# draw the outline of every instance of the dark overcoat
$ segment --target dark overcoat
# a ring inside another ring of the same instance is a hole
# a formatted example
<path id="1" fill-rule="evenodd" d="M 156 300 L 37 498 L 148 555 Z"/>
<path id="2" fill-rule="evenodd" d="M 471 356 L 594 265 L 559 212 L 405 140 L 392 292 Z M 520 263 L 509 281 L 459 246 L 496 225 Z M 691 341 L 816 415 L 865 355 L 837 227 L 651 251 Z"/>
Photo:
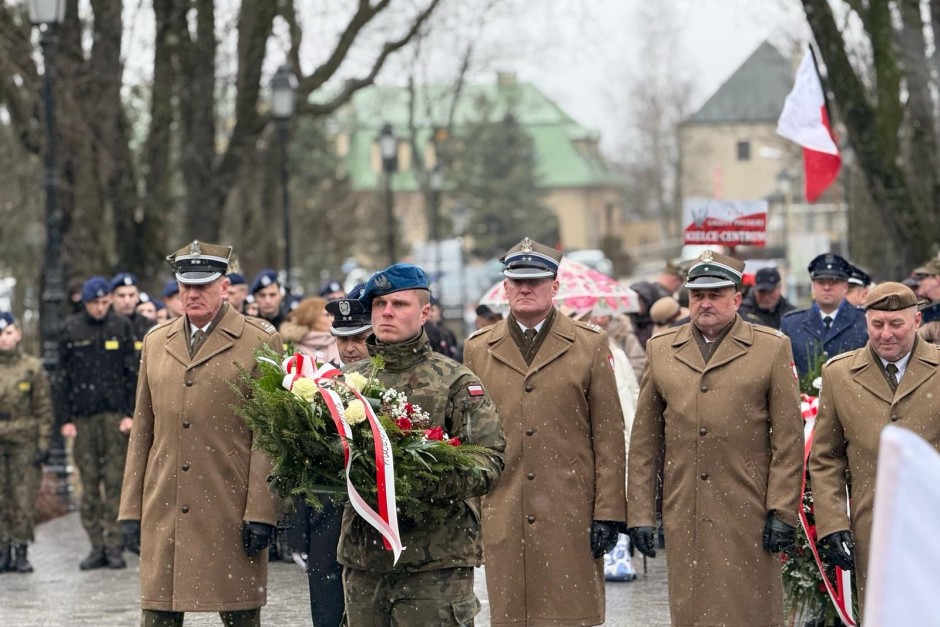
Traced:
<path id="1" fill-rule="evenodd" d="M 829 330 L 825 329 L 817 303 L 808 308 L 787 313 L 781 318 L 780 330 L 790 338 L 794 360 L 800 377 L 805 376 L 813 366 L 817 354 L 822 355 L 822 361 L 848 351 L 863 347 L 868 340 L 867 327 L 864 312 L 843 299 Z"/>
<path id="2" fill-rule="evenodd" d="M 257 368 L 253 351 L 265 343 L 275 350 L 281 350 L 281 339 L 268 322 L 245 316 L 228 307 L 195 356 L 190 358 L 183 317 L 154 328 L 144 339 L 135 414 L 126 463 L 119 520 L 141 520 L 141 608 L 168 611 L 227 611 L 257 608 L 266 603 L 267 551 L 248 557 L 242 545 L 243 520 L 274 524 L 278 516 L 278 499 L 268 488 L 267 478 L 273 466 L 263 453 L 252 448 L 252 434 L 243 420 L 231 409 L 239 400 L 239 365 L 252 373 Z"/>
<path id="3" fill-rule="evenodd" d="M 877 470 L 877 461 L 880 433 L 885 426 L 892 424 L 911 430 L 940 450 L 940 347 L 919 339 L 894 394 L 868 346 L 831 359 L 823 368 L 820 402 L 809 464 L 817 528 L 819 537 L 851 528 L 856 549 L 855 560 L 859 606 L 863 606 L 868 562 Z M 847 512 L 845 470 L 850 470 L 852 495 L 851 527 Z"/>
<path id="4" fill-rule="evenodd" d="M 670 610 L 674 626 L 776 627 L 784 624 L 780 557 L 762 549 L 762 535 L 767 512 L 773 511 L 779 520 L 796 528 L 798 524 L 803 439 L 798 390 L 788 340 L 775 330 L 746 322 L 738 316 L 706 365 L 689 323 L 652 338 L 647 347 L 649 361 L 642 382 L 630 443 L 628 479 L 628 526 L 655 526 L 656 471 L 660 466 L 661 447 L 665 447 L 663 514 L 668 562 Z"/>
<path id="5" fill-rule="evenodd" d="M 623 420 L 606 334 L 600 328 L 557 315 L 532 363 L 528 366 L 508 331 L 509 319 L 476 333 L 464 345 L 465 362 L 479 377 L 496 404 L 506 437 L 506 465 L 500 482 L 483 500 L 483 532 L 487 585 L 493 626 L 594 625 L 604 621 L 605 600 L 602 559 L 593 559 L 590 547 L 590 524 L 592 520 L 625 521 L 625 458 Z"/>

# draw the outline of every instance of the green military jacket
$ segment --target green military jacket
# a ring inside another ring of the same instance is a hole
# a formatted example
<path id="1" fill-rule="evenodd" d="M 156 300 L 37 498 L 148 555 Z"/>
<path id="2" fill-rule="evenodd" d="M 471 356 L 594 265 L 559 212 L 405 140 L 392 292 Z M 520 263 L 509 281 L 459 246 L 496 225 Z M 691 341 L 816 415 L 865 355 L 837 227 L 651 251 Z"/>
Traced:
<path id="1" fill-rule="evenodd" d="M 41 450 L 48 450 L 54 421 L 53 408 L 48 377 L 39 359 L 16 350 L 0 352 L 0 441 L 34 444 Z"/>
<path id="2" fill-rule="evenodd" d="M 432 350 L 424 331 L 415 340 L 395 345 L 377 344 L 374 335 L 367 340 L 370 355 L 382 355 L 386 366 L 376 376 L 384 386 L 404 393 L 410 402 L 417 404 L 430 415 L 433 426 L 442 426 L 449 436 L 459 438 L 461 442 L 489 448 L 489 453 L 481 455 L 477 465 L 483 470 L 477 477 L 463 472 L 441 477 L 433 497 L 448 513 L 442 525 L 428 524 L 417 526 L 407 520 L 399 520 L 404 548 L 397 565 L 393 567 L 393 553 L 384 549 L 381 536 L 347 505 L 343 518 L 342 531 L 338 548 L 338 561 L 345 566 L 381 573 L 394 571 L 415 572 L 457 567 L 474 567 L 482 564 L 483 559 L 480 517 L 477 504 L 474 499 L 489 492 L 496 483 L 504 466 L 505 439 L 495 406 L 488 393 L 478 394 L 483 389 L 479 378 L 463 365 Z M 372 362 L 364 360 L 346 367 L 346 372 L 356 372 L 368 376 Z"/>

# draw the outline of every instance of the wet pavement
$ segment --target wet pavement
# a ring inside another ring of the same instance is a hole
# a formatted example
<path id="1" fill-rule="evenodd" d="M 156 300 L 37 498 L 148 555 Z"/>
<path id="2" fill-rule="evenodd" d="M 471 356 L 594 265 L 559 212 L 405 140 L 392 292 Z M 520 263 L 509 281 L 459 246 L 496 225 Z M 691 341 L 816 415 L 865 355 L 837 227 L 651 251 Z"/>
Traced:
<path id="1" fill-rule="evenodd" d="M 126 570 L 109 570 L 79 571 L 78 564 L 90 549 L 76 512 L 38 525 L 36 543 L 30 546 L 30 558 L 36 572 L 25 575 L 0 573 L 0 625 L 20 627 L 54 627 L 64 625 L 87 627 L 134 626 L 139 624 L 139 565 L 136 555 L 125 554 L 128 564 Z M 647 561 L 648 571 L 644 576 L 642 557 L 636 556 L 635 565 L 640 574 L 636 581 L 621 583 L 607 582 L 607 624 L 619 627 L 656 627 L 669 625 L 664 557 Z M 262 610 L 262 624 L 279 626 L 310 625 L 309 606 L 306 575 L 293 563 L 277 562 L 270 565 L 268 603 Z M 478 572 L 476 587 L 484 609 L 477 617 L 476 625 L 486 627 L 490 624 L 483 569 Z M 217 613 L 188 613 L 185 621 L 186 627 L 222 625 Z"/>

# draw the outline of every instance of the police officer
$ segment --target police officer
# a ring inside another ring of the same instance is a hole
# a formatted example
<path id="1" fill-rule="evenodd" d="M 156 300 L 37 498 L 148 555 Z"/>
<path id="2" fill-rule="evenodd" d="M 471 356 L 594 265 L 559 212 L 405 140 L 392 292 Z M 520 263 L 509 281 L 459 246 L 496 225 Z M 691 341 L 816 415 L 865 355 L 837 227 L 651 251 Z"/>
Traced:
<path id="1" fill-rule="evenodd" d="M 279 328 L 281 324 L 285 319 L 288 312 L 283 305 L 283 291 L 278 279 L 277 271 L 271 269 L 264 269 L 256 276 L 251 285 L 250 292 L 258 306 L 259 316 L 272 324 L 275 328 Z"/>
<path id="2" fill-rule="evenodd" d="M 138 313 L 136 308 L 140 301 L 139 283 L 137 277 L 131 273 L 123 272 L 115 275 L 111 280 L 110 284 L 111 290 L 112 306 L 116 313 L 126 317 L 131 321 L 135 335 L 135 349 L 139 351 L 141 347 L 144 335 L 155 325 L 156 321 Z"/>
<path id="3" fill-rule="evenodd" d="M 40 465 L 47 459 L 54 418 L 48 378 L 39 359 L 22 353 L 19 348 L 21 334 L 12 313 L 0 311 L 0 573 L 8 571 L 26 573 L 34 570 L 27 558 L 27 543 L 32 541 L 36 498 L 41 478 Z"/>
<path id="4" fill-rule="evenodd" d="M 227 275 L 229 279 L 229 285 L 226 297 L 228 302 L 234 309 L 240 313 L 244 313 L 244 307 L 245 301 L 248 295 L 248 286 L 244 277 L 240 273 L 232 272 Z"/>
<path id="5" fill-rule="evenodd" d="M 317 627 L 335 627 L 341 624 L 344 612 L 342 574 L 342 568 L 337 561 L 337 545 L 341 531 L 343 508 L 328 496 L 319 496 L 324 508 L 317 512 L 304 501 L 297 502 L 286 533 L 286 541 L 294 561 L 307 572 L 313 624 Z M 366 340 L 372 332 L 370 312 L 358 298 L 365 286 L 360 283 L 341 299 L 329 301 L 326 305 L 326 310 L 333 318 L 329 332 L 336 338 L 343 365 L 369 358 Z"/>
<path id="6" fill-rule="evenodd" d="M 182 305 L 180 297 L 178 282 L 173 278 L 165 284 L 161 294 L 167 314 L 167 319 L 179 318 L 182 314 Z"/>
<path id="7" fill-rule="evenodd" d="M 117 518 L 128 438 L 133 423 L 134 397 L 137 373 L 137 353 L 134 348 L 135 336 L 131 322 L 111 309 L 111 289 L 108 281 L 96 275 L 84 283 L 82 294 L 85 311 L 74 314 L 66 320 L 60 346 L 61 387 L 56 393 L 62 436 L 75 438 L 73 453 L 80 473 L 82 485 L 81 520 L 92 546 L 91 554 L 79 564 L 82 571 L 101 567 L 124 568 L 123 541 Z"/>
<path id="8" fill-rule="evenodd" d="M 381 384 L 405 394 L 411 402 L 419 405 L 431 416 L 432 426 L 440 426 L 451 436 L 483 448 L 475 456 L 478 473 L 450 472 L 424 488 L 423 498 L 432 501 L 442 517 L 442 523 L 428 521 L 420 525 L 402 520 L 402 544 L 406 547 L 395 566 L 378 533 L 347 506 L 344 514 L 337 558 L 344 567 L 343 576 L 347 619 L 350 627 L 381 625 L 470 625 L 481 606 L 473 591 L 474 567 L 482 565 L 481 529 L 474 499 L 489 492 L 502 473 L 505 439 L 492 401 L 472 371 L 450 359 L 432 351 L 422 327 L 429 314 L 429 286 L 426 272 L 412 264 L 394 264 L 370 277 L 361 300 L 370 307 L 373 333 L 367 341 L 370 355 L 382 355 L 385 367 L 377 375 Z M 370 360 L 346 366 L 345 370 L 368 374 L 371 370 Z"/>
<path id="9" fill-rule="evenodd" d="M 789 312 L 782 317 L 780 330 L 790 338 L 795 364 L 800 378 L 806 377 L 808 373 L 817 372 L 822 363 L 831 357 L 864 345 L 868 339 L 864 314 L 845 299 L 848 288 L 848 279 L 851 265 L 839 255 L 828 253 L 816 257 L 810 263 L 808 269 L 812 280 L 814 303 L 810 308 Z"/>
<path id="10" fill-rule="evenodd" d="M 871 277 L 865 272 L 856 266 L 850 264 L 848 280 L 848 289 L 845 297 L 847 301 L 857 308 L 864 310 L 864 302 L 871 282 Z"/>
<path id="11" fill-rule="evenodd" d="M 796 308 L 782 294 L 781 276 L 777 268 L 760 268 L 755 275 L 755 285 L 742 300 L 739 313 L 745 320 L 770 327 L 779 330 L 782 316 Z"/>

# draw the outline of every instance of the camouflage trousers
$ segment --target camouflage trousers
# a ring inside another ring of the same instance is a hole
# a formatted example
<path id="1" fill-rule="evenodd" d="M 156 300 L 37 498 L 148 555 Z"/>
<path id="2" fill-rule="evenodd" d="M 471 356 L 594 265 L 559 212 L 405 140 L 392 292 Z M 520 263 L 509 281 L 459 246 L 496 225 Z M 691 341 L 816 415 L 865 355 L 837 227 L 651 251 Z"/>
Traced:
<path id="1" fill-rule="evenodd" d="M 32 542 L 35 516 L 35 503 L 41 479 L 41 471 L 34 463 L 37 450 L 35 442 L 31 444 L 11 439 L 0 439 L 0 541 L 12 540 L 21 543 Z"/>
<path id="2" fill-rule="evenodd" d="M 343 573 L 344 594 L 348 627 L 408 627 L 418 625 L 432 627 L 472 626 L 481 606 L 473 590 L 474 573 L 472 568 L 466 567 L 410 573 L 391 573 L 377 574 L 345 566 Z"/>
<path id="3" fill-rule="evenodd" d="M 118 427 L 123 415 L 117 412 L 105 412 L 88 416 L 79 416 L 74 419 L 77 431 L 74 443 L 73 454 L 80 476 L 83 493 L 80 511 L 82 524 L 94 548 L 123 548 L 123 539 L 117 519 L 129 436 L 120 432 Z"/>

